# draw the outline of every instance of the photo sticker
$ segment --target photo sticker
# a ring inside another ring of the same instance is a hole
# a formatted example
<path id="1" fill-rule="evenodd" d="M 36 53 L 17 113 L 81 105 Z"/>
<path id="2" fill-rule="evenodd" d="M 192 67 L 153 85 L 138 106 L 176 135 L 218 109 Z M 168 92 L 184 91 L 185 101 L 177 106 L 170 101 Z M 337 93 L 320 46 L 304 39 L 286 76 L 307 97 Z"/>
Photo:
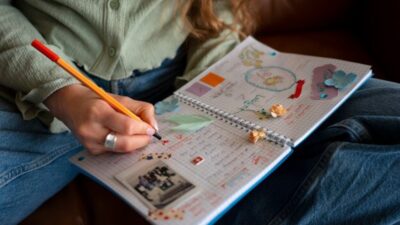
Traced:
<path id="1" fill-rule="evenodd" d="M 195 185 L 190 182 L 179 174 L 166 164 L 160 160 L 146 161 L 153 163 L 148 163 L 140 168 L 134 166 L 117 175 L 116 178 L 136 196 L 151 209 L 155 209 L 174 208 L 186 199 L 194 194 L 195 190 Z"/>
<path id="2" fill-rule="evenodd" d="M 201 81 L 213 87 L 215 87 L 217 86 L 225 80 L 224 78 L 214 73 L 211 72 L 209 73 L 201 79 Z"/>
<path id="3" fill-rule="evenodd" d="M 200 83 L 197 82 L 193 84 L 193 85 L 186 89 L 186 91 L 191 93 L 199 97 L 203 96 L 205 94 L 209 91 L 211 90 L 211 88 L 204 85 Z"/>

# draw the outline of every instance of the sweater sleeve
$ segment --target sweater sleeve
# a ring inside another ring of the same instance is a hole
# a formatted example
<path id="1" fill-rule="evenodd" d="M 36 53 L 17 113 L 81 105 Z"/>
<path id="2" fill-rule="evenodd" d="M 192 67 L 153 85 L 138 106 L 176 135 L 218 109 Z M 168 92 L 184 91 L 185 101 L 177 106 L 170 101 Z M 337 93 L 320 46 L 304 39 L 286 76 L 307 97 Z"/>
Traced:
<path id="1" fill-rule="evenodd" d="M 0 92 L 2 86 L 8 89 L 15 91 L 15 102 L 25 119 L 31 119 L 35 117 L 45 108 L 42 102 L 50 95 L 57 90 L 70 84 L 79 83 L 76 79 L 72 77 L 63 70 L 32 47 L 30 43 L 36 38 L 46 43 L 45 39 L 16 7 L 13 6 L 10 0 L 0 0 L 0 72 L 1 76 L 0 83 Z M 53 45 L 47 45 L 64 59 L 68 59 L 59 48 Z"/>
<path id="2" fill-rule="evenodd" d="M 187 65 L 185 71 L 183 75 L 177 78 L 176 83 L 176 87 L 178 88 L 185 84 L 188 81 L 192 79 L 228 53 L 237 45 L 241 42 L 238 34 L 230 29 L 227 29 L 222 32 L 216 37 L 209 39 L 205 41 L 201 41 L 190 39 L 188 45 L 188 54 Z M 223 6 L 218 8 L 217 12 L 220 19 L 229 25 L 233 20 L 233 16 L 230 10 L 225 6 Z"/>

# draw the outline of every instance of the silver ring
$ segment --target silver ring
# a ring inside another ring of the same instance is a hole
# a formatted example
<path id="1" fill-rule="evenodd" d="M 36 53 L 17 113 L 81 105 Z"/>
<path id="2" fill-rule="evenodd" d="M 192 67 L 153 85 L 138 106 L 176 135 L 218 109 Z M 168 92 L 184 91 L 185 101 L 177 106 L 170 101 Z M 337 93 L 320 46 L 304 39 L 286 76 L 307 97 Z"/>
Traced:
<path id="1" fill-rule="evenodd" d="M 112 150 L 115 149 L 117 138 L 117 136 L 112 132 L 110 132 L 106 137 L 105 139 L 104 146 L 108 149 Z"/>

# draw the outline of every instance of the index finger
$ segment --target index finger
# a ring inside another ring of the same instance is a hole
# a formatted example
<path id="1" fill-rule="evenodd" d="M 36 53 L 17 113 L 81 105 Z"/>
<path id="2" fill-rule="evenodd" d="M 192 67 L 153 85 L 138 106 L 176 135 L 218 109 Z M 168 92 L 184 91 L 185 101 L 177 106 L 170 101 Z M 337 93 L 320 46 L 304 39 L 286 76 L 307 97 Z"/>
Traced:
<path id="1" fill-rule="evenodd" d="M 145 122 L 149 124 L 149 125 L 157 130 L 158 130 L 158 125 L 155 117 L 155 113 L 154 106 L 151 104 L 146 102 L 140 101 L 139 101 L 126 97 L 117 96 L 121 102 L 122 103 L 131 111 L 138 116 Z"/>
<path id="2" fill-rule="evenodd" d="M 113 112 L 104 117 L 103 122 L 104 120 L 104 125 L 109 129 L 116 132 L 121 134 L 128 135 L 146 134 L 151 136 L 155 132 L 153 128 L 149 127 L 149 125 L 142 121 L 138 121 L 131 118 L 123 114 L 115 112 Z"/>

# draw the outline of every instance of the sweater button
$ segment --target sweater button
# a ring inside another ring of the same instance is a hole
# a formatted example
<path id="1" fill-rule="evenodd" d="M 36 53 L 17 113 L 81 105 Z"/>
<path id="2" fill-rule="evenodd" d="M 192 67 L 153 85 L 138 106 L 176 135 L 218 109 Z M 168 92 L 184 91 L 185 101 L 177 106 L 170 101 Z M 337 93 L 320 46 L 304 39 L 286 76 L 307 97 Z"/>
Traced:
<path id="1" fill-rule="evenodd" d="M 110 4 L 111 9 L 117 10 L 118 8 L 119 10 L 120 5 L 119 0 L 111 0 L 109 4 Z"/>
<path id="2" fill-rule="evenodd" d="M 108 53 L 110 57 L 114 57 L 116 54 L 116 49 L 112 47 L 110 47 Z"/>

